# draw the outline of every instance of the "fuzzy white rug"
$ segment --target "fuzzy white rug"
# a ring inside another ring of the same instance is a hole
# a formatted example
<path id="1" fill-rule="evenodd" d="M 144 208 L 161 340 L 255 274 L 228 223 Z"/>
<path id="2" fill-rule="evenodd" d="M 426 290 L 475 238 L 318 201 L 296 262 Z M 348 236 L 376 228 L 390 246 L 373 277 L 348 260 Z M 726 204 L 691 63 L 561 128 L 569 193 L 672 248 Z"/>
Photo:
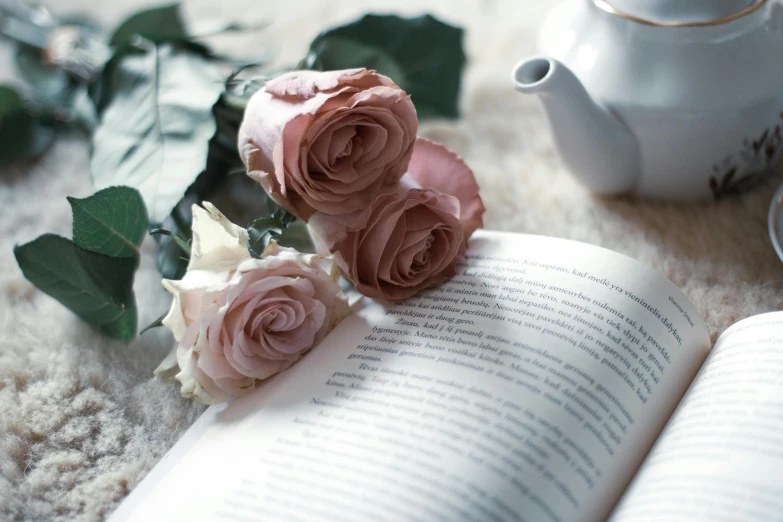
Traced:
<path id="1" fill-rule="evenodd" d="M 422 133 L 459 151 L 476 172 L 487 207 L 486 228 L 560 236 L 604 246 L 648 263 L 684 289 L 708 321 L 714 338 L 731 323 L 749 315 L 783 308 L 783 265 L 775 256 L 766 233 L 766 212 L 774 188 L 781 180 L 779 173 L 751 194 L 713 204 L 665 204 L 631 200 L 593 198 L 565 174 L 555 157 L 538 102 L 515 93 L 510 86 L 510 70 L 515 62 L 534 51 L 535 30 L 549 2 L 510 0 L 362 0 L 279 0 L 273 10 L 274 26 L 253 38 L 225 37 L 220 44 L 239 49 L 275 45 L 281 63 L 293 63 L 303 55 L 310 40 L 322 29 L 354 18 L 364 11 L 414 13 L 430 11 L 467 29 L 466 44 L 470 63 L 462 96 L 462 121 L 425 124 Z M 70 236 L 70 210 L 64 196 L 84 197 L 92 193 L 87 171 L 87 144 L 78 137 L 60 141 L 42 161 L 0 174 L 0 466 L 0 520 L 100 520 L 109 514 L 203 410 L 200 406 L 182 400 L 175 389 L 151 379 L 152 371 L 170 348 L 173 338 L 160 328 L 126 345 L 105 340 L 24 279 L 13 258 L 12 247 L 49 230 Z M 149 324 L 169 306 L 154 266 L 148 241 L 136 285 L 141 324 Z M 46 3 L 57 15 L 86 10 L 111 25 L 131 10 L 153 2 L 134 0 L 50 0 Z M 192 17 L 253 15 L 264 2 L 238 0 L 186 2 Z M 8 45 L 0 45 L 0 81 L 15 81 Z"/>

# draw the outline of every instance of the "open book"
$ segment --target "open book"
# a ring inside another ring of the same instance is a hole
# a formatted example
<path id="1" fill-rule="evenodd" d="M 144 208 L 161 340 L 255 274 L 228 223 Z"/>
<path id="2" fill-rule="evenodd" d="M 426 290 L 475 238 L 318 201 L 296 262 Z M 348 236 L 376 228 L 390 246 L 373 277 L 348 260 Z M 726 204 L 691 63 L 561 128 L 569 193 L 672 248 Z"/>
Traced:
<path id="1" fill-rule="evenodd" d="M 783 312 L 753 317 L 731 326 L 710 351 L 710 338 L 698 312 L 673 283 L 638 262 L 601 248 L 554 238 L 479 231 L 457 275 L 445 284 L 398 304 L 385 307 L 364 298 L 355 303 L 355 312 L 298 364 L 267 382 L 258 390 L 225 406 L 210 408 L 112 516 L 111 521 L 308 521 L 317 520 L 440 521 L 560 521 L 783 520 Z"/>

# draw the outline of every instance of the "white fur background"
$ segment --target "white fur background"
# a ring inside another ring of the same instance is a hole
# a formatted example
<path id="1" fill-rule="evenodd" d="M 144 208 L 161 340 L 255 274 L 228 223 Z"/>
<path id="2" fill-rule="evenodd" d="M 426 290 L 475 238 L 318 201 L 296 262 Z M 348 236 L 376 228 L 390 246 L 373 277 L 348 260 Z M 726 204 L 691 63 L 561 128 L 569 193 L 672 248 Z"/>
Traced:
<path id="1" fill-rule="evenodd" d="M 620 199 L 598 199 L 590 196 L 564 173 L 554 154 L 538 103 L 512 91 L 509 72 L 516 61 L 534 51 L 535 31 L 549 2 L 534 0 L 488 0 L 304 1 L 192 0 L 185 3 L 189 18 L 273 16 L 273 26 L 254 36 L 220 38 L 219 44 L 251 53 L 272 44 L 281 63 L 295 63 L 306 52 L 307 44 L 321 29 L 350 20 L 365 11 L 415 13 L 430 11 L 467 29 L 465 44 L 470 62 L 461 99 L 462 120 L 424 124 L 422 133 L 460 152 L 476 172 L 487 208 L 486 228 L 566 237 L 607 247 L 651 265 L 684 289 L 708 322 L 714 338 L 734 321 L 750 315 L 783 308 L 783 264 L 775 257 L 766 232 L 766 212 L 773 190 L 782 178 L 778 174 L 751 194 L 717 203 L 677 205 Z M 118 504 L 203 410 L 200 406 L 181 400 L 176 390 L 151 379 L 152 371 L 171 346 L 172 338 L 160 328 L 127 345 L 106 340 L 24 279 L 12 256 L 12 247 L 50 230 L 70 237 L 70 211 L 65 195 L 83 197 L 92 193 L 87 170 L 87 142 L 75 137 L 61 140 L 42 161 L 0 173 L 0 494 L 0 520 L 101 520 Z M 148 241 L 136 286 L 142 324 L 149 324 L 169 306 L 154 266 Z M 64 15 L 84 10 L 108 25 L 150 1 L 44 0 L 54 13 Z M 16 82 L 9 46 L 0 43 L 0 80 Z"/>

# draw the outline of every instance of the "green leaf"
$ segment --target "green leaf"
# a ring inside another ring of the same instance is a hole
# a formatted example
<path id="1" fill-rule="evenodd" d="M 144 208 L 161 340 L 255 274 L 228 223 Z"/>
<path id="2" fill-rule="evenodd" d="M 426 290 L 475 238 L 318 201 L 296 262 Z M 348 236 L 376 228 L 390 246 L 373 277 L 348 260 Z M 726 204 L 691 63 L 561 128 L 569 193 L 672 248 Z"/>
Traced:
<path id="1" fill-rule="evenodd" d="M 73 214 L 73 240 L 79 247 L 94 252 L 114 257 L 138 257 L 139 249 L 149 224 L 146 208 L 139 192 L 131 187 L 118 186 L 108 188 L 97 192 L 88 198 L 80 199 L 69 197 L 68 200 L 71 205 Z"/>
<path id="2" fill-rule="evenodd" d="M 46 233 L 29 243 L 15 247 L 14 252 L 16 259 L 26 278 L 41 290 L 56 299 L 84 320 L 106 334 L 121 340 L 129 340 L 135 335 L 137 311 L 132 287 L 136 261 L 131 258 L 115 258 L 85 250 L 66 238 Z"/>
<path id="3" fill-rule="evenodd" d="M 396 61 L 386 50 L 353 39 L 336 36 L 331 36 L 323 39 L 312 47 L 306 60 L 311 60 L 309 69 L 324 70 L 334 70 L 341 62 L 352 64 L 341 68 L 364 67 L 375 70 L 391 78 L 402 88 L 406 91 L 410 88 L 406 73 L 401 64 Z"/>
<path id="4" fill-rule="evenodd" d="M 135 337 L 138 325 L 138 312 L 135 299 L 131 302 L 131 306 L 116 320 L 108 323 L 97 325 L 98 331 L 111 338 L 123 341 L 130 341 Z"/>
<path id="5" fill-rule="evenodd" d="M 0 167 L 8 166 L 18 160 L 36 158 L 45 152 L 51 144 L 54 138 L 54 129 L 44 124 L 33 114 L 27 108 L 24 101 L 17 91 L 7 86 L 0 86 Z"/>
<path id="6" fill-rule="evenodd" d="M 110 81 L 111 92 L 93 136 L 91 171 L 94 183 L 99 188 L 115 185 L 128 185 L 140 191 L 148 210 L 152 224 L 160 224 L 176 205 L 187 189 L 205 168 L 210 141 L 217 127 L 211 110 L 223 90 L 222 80 L 217 70 L 202 57 L 174 49 L 168 45 L 155 47 L 150 44 L 146 53 L 126 55 L 114 66 Z"/>
<path id="7" fill-rule="evenodd" d="M 315 253 L 315 249 L 306 224 L 302 221 L 296 221 L 290 225 L 279 235 L 273 239 L 281 246 L 293 248 L 302 253 Z"/>
<path id="8" fill-rule="evenodd" d="M 391 78 L 412 97 L 420 119 L 431 117 L 458 117 L 458 101 L 462 71 L 466 62 L 462 44 L 463 29 L 443 23 L 430 15 L 407 19 L 392 15 L 366 15 L 358 21 L 326 31 L 317 37 L 311 44 L 309 53 L 300 67 L 324 71 L 358 67 L 373 69 Z"/>
<path id="9" fill-rule="evenodd" d="M 250 228 L 248 230 L 249 238 L 248 249 L 252 257 L 259 259 L 264 251 L 266 250 L 270 243 L 280 232 L 276 232 L 268 229 L 262 229 Z"/>
<path id="10" fill-rule="evenodd" d="M 179 12 L 179 3 L 174 3 L 140 11 L 131 16 L 118 26 L 111 38 L 110 43 L 112 47 L 119 48 L 130 46 L 136 36 L 140 36 L 145 39 L 154 43 L 186 41 L 188 37 Z"/>
<path id="11" fill-rule="evenodd" d="M 248 249 L 252 257 L 259 258 L 266 249 L 271 241 L 279 237 L 297 219 L 293 215 L 283 209 L 278 209 L 272 215 L 256 219 L 246 228 L 249 236 Z"/>
<path id="12" fill-rule="evenodd" d="M 210 47 L 196 41 L 197 36 L 189 34 L 180 14 L 180 3 L 174 3 L 137 12 L 122 23 L 115 31 L 110 40 L 110 45 L 115 49 L 113 59 L 136 52 L 140 41 L 149 42 L 157 45 L 166 43 L 174 45 L 179 48 L 192 51 L 203 56 L 213 56 Z"/>
<path id="13" fill-rule="evenodd" d="M 179 245 L 171 238 L 166 237 L 161 240 L 158 246 L 156 253 L 156 265 L 159 272 L 164 279 L 179 280 L 183 278 L 187 270 L 189 259 L 182 251 Z"/>

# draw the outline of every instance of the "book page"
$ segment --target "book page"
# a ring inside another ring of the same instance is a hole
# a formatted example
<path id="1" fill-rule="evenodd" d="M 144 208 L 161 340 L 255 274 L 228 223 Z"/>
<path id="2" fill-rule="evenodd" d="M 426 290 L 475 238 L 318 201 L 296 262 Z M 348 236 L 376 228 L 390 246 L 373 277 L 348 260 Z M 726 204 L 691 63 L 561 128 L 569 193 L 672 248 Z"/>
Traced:
<path id="1" fill-rule="evenodd" d="M 753 317 L 735 324 L 720 337 L 713 351 L 655 446 L 611 520 L 615 522 L 711 521 L 722 520 L 757 522 L 783 520 L 783 311 Z"/>
<path id="2" fill-rule="evenodd" d="M 144 498 L 132 497 L 114 520 L 152 521 L 161 520 L 269 521 L 274 520 L 475 520 L 598 521 L 608 515 L 709 351 L 709 337 L 694 308 L 670 281 L 627 257 L 594 247 L 557 238 L 477 232 L 457 275 L 445 284 L 395 305 L 384 306 L 367 300 L 300 363 L 214 416 L 214 421 L 203 424 L 201 436 L 169 471 L 151 474 L 158 483 Z"/>

